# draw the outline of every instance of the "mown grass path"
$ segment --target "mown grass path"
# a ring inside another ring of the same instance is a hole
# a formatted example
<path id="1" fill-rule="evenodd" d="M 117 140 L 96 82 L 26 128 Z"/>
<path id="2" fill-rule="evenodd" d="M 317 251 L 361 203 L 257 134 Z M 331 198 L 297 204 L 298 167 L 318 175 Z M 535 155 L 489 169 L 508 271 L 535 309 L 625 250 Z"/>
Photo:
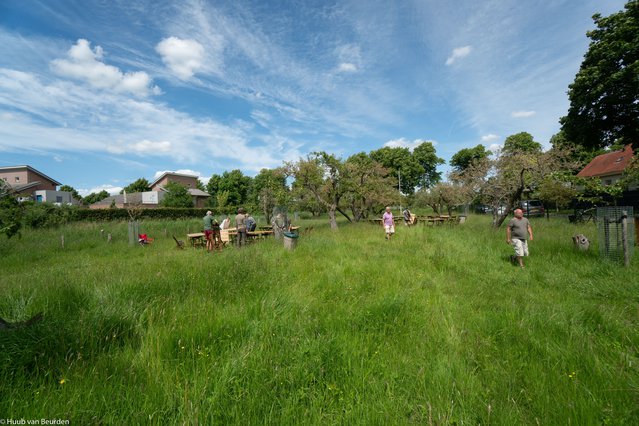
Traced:
<path id="1" fill-rule="evenodd" d="M 157 239 L 151 247 L 128 247 L 125 224 L 79 224 L 58 229 L 25 233 L 21 239 L 0 240 L 0 317 L 19 322 L 42 310 L 45 320 L 28 329 L 0 332 L 0 417 L 19 419 L 64 418 L 76 423 L 357 424 L 630 424 L 639 422 L 639 262 L 635 257 L 629 269 L 599 260 L 596 242 L 587 254 L 572 250 L 571 235 L 582 232 L 596 241 L 593 225 L 576 227 L 563 221 L 532 220 L 535 236 L 525 271 L 510 265 L 504 230 L 492 232 L 485 217 L 471 216 L 469 222 L 457 227 L 399 228 L 395 240 L 384 241 L 382 228 L 367 224 L 345 225 L 336 233 L 316 225 L 312 235 L 300 238 L 296 251 L 286 251 L 274 240 L 212 254 L 193 249 L 175 250 L 171 234 L 181 237 L 199 222 L 154 222 L 142 224 L 142 230 Z M 108 231 L 115 237 L 112 244 L 105 243 Z M 65 234 L 65 249 L 60 248 L 60 235 Z"/>

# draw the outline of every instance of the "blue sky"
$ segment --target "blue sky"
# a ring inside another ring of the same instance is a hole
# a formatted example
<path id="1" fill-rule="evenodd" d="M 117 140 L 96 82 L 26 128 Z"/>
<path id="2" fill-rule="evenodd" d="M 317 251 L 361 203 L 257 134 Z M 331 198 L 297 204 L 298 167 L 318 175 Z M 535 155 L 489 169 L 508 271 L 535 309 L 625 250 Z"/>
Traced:
<path id="1" fill-rule="evenodd" d="M 420 140 L 433 141 L 439 156 L 447 160 L 460 149 L 480 144 L 496 147 L 509 135 L 525 130 L 544 146 L 559 129 L 558 119 L 568 111 L 567 88 L 574 78 L 589 42 L 585 32 L 593 28 L 592 14 L 606 15 L 623 9 L 624 0 L 484 0 L 346 1 L 298 0 L 294 1 L 204 0 L 164 1 L 116 0 L 0 0 L 0 166 L 27 164 L 85 194 L 103 189 L 113 192 L 142 176 L 150 180 L 165 170 L 198 174 L 204 181 L 213 174 L 238 168 L 248 175 L 292 161 L 313 151 L 324 150 L 344 157 L 388 145 L 410 147 Z"/>

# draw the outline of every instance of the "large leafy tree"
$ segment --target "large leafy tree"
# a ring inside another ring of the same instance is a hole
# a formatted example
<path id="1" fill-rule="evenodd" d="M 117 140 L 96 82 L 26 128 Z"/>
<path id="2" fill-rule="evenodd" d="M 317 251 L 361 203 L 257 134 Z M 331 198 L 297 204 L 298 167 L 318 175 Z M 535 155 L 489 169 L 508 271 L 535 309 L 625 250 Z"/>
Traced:
<path id="1" fill-rule="evenodd" d="M 231 206 L 238 206 L 248 201 L 248 197 L 252 181 L 252 178 L 243 174 L 239 169 L 236 169 L 231 171 L 226 171 L 221 175 L 213 174 L 209 180 L 206 187 L 209 194 L 212 195 L 212 199 L 216 199 L 218 192 L 228 192 L 227 204 Z"/>
<path id="2" fill-rule="evenodd" d="M 126 193 L 145 192 L 150 191 L 150 184 L 148 180 L 144 178 L 139 178 L 125 187 L 120 192 L 122 195 L 126 190 Z"/>
<path id="3" fill-rule="evenodd" d="M 78 193 L 76 189 L 69 185 L 63 185 L 61 186 L 60 186 L 59 190 L 65 192 L 69 192 L 71 193 L 73 198 L 78 201 L 82 201 L 82 196 Z"/>
<path id="4" fill-rule="evenodd" d="M 542 150 L 542 145 L 534 140 L 532 135 L 526 132 L 521 132 L 516 134 L 508 136 L 505 140 L 503 149 L 502 150 L 502 154 L 506 155 L 517 154 L 531 154 L 540 153 Z"/>
<path id="5" fill-rule="evenodd" d="M 426 172 L 418 160 L 413 156 L 408 148 L 396 147 L 384 147 L 370 153 L 370 157 L 387 169 L 390 175 L 395 177 L 401 179 L 401 191 L 405 194 L 413 194 Z"/>
<path id="6" fill-rule="evenodd" d="M 261 209 L 265 216 L 267 223 L 270 223 L 271 216 L 274 206 L 279 205 L 288 204 L 289 198 L 289 191 L 286 185 L 286 172 L 283 168 L 269 169 L 264 168 L 252 179 L 251 197 L 251 201 Z"/>
<path id="7" fill-rule="evenodd" d="M 167 192 L 164 197 L 161 203 L 162 207 L 193 207 L 193 199 L 191 195 L 188 191 L 187 187 L 177 182 L 169 182 L 163 187 Z"/>
<path id="8" fill-rule="evenodd" d="M 420 178 L 418 185 L 423 188 L 426 187 L 430 187 L 441 181 L 441 172 L 437 172 L 437 166 L 446 163 L 444 159 L 437 157 L 435 148 L 431 142 L 423 142 L 415 148 L 412 153 L 413 156 L 422 167 L 424 171 Z"/>
<path id="9" fill-rule="evenodd" d="M 570 108 L 567 115 L 561 118 L 562 128 L 570 141 L 590 149 L 603 148 L 619 142 L 633 144 L 635 148 L 639 147 L 639 0 L 629 0 L 624 10 L 606 17 L 597 14 L 592 17 L 597 28 L 587 33 L 591 43 L 573 83 L 569 87 Z"/>
<path id="10" fill-rule="evenodd" d="M 22 217 L 24 212 L 22 207 L 16 200 L 14 191 L 4 180 L 0 179 L 0 234 L 4 234 L 9 238 L 19 233 L 22 225 Z"/>
<path id="11" fill-rule="evenodd" d="M 375 161 L 368 155 L 364 152 L 353 155 L 346 160 L 345 165 L 349 182 L 348 186 L 349 190 L 345 196 L 345 200 L 353 215 L 354 220 L 358 221 L 368 216 L 369 213 L 391 203 L 398 201 L 400 195 L 396 190 L 397 182 L 395 177 L 388 175 L 388 171 L 379 163 Z"/>
<path id="12" fill-rule="evenodd" d="M 472 148 L 464 148 L 459 151 L 453 155 L 450 161 L 450 164 L 453 168 L 456 173 L 461 173 L 474 163 L 478 162 L 489 156 L 490 152 L 481 144 L 480 144 Z"/>
<path id="13" fill-rule="evenodd" d="M 105 190 L 101 190 L 100 192 L 96 193 L 92 193 L 88 195 L 83 198 L 83 203 L 87 205 L 95 203 L 109 197 L 111 195 Z"/>

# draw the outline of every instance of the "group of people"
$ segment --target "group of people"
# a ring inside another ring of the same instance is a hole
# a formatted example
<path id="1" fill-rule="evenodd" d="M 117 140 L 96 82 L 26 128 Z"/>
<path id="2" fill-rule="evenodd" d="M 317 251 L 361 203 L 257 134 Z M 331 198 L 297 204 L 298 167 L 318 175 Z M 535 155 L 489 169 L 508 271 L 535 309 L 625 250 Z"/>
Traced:
<path id="1" fill-rule="evenodd" d="M 513 217 L 509 222 L 506 228 L 506 242 L 513 247 L 515 254 L 511 256 L 511 262 L 518 265 L 521 269 L 525 268 L 522 258 L 529 255 L 528 244 L 528 240 L 533 241 L 533 233 L 532 228 L 528 219 L 524 217 L 522 209 L 515 209 Z M 385 230 L 386 236 L 386 240 L 390 240 L 392 235 L 395 233 L 394 218 L 390 207 L 386 207 L 385 211 L 382 217 L 382 224 Z M 407 208 L 403 213 L 404 221 L 407 226 L 411 224 L 413 216 Z"/>
<path id="2" fill-rule="evenodd" d="M 203 230 L 205 237 L 207 250 L 210 251 L 221 243 L 219 231 L 231 229 L 231 220 L 228 214 L 219 225 L 215 219 L 211 211 L 207 211 L 203 219 Z M 235 229 L 237 233 L 236 243 L 238 247 L 246 244 L 248 233 L 256 230 L 257 226 L 256 220 L 243 208 L 238 208 L 237 213 L 234 219 Z M 271 224 L 275 237 L 279 239 L 283 233 L 291 229 L 291 224 L 286 214 L 280 211 L 273 216 Z"/>
<path id="3" fill-rule="evenodd" d="M 228 215 L 224 218 L 220 224 L 214 219 L 212 211 L 208 210 L 203 219 L 203 229 L 205 236 L 207 250 L 211 252 L 216 245 L 221 243 L 219 235 L 219 230 L 226 230 L 231 228 L 231 221 Z M 237 231 L 237 237 L 236 241 L 238 246 L 241 246 L 245 244 L 247 239 L 247 233 L 255 230 L 257 225 L 255 219 L 243 208 L 239 208 L 235 217 L 235 227 Z"/>

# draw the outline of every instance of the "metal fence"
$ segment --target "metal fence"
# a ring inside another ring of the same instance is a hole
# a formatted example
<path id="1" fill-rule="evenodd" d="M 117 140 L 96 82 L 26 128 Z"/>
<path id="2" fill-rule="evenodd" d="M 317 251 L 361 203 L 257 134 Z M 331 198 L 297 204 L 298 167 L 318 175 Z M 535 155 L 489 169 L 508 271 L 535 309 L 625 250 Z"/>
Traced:
<path id="1" fill-rule="evenodd" d="M 635 238 L 634 225 L 634 216 L 633 207 L 627 206 L 619 207 L 597 207 L 597 222 L 599 246 L 600 256 L 605 259 L 628 264 L 633 255 Z"/>

